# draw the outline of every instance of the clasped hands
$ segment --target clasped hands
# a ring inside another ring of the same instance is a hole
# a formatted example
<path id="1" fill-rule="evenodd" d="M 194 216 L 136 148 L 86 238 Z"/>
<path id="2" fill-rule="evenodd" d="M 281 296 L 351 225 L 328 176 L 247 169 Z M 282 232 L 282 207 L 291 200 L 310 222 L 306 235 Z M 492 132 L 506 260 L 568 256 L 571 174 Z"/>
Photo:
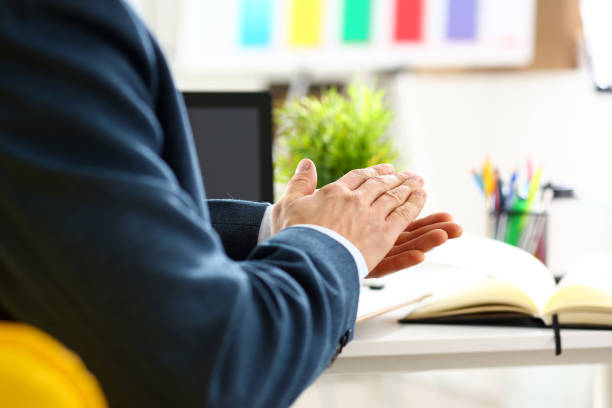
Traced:
<path id="1" fill-rule="evenodd" d="M 425 253 L 451 239 L 461 236 L 462 227 L 452 221 L 452 217 L 445 213 L 437 213 L 421 219 L 416 219 L 425 204 L 426 197 L 422 178 L 409 172 L 396 173 L 392 165 L 382 164 L 351 171 L 336 181 L 316 190 L 317 176 L 314 162 L 304 158 L 299 164 L 295 174 L 288 184 L 285 194 L 272 208 L 271 233 L 274 234 L 285 228 L 299 224 L 310 224 L 322 226 L 337 232 L 351 242 L 363 254 L 369 273 L 367 277 L 380 277 L 422 263 Z"/>

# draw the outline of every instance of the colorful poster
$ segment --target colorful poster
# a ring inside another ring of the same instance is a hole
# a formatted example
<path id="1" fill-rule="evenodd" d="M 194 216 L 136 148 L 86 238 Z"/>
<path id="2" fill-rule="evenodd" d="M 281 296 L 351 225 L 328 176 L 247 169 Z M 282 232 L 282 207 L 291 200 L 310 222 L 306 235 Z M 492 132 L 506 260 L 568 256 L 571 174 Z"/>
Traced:
<path id="1" fill-rule="evenodd" d="M 164 23 L 160 33 L 169 49 L 175 64 L 190 73 L 198 70 L 215 75 L 231 74 L 285 78 L 299 71 L 318 76 L 349 74 L 353 72 L 376 72 L 405 67 L 449 67 L 453 68 L 526 66 L 533 60 L 535 36 L 537 0 L 227 0 L 182 0 L 182 6 L 176 10 L 177 21 L 169 28 Z"/>
<path id="2" fill-rule="evenodd" d="M 476 18 L 477 14 L 477 0 L 449 0 L 448 25 L 448 38 L 455 40 L 471 40 L 476 38 L 477 26 L 477 22 Z"/>
<path id="3" fill-rule="evenodd" d="M 290 19 L 290 44 L 294 46 L 303 47 L 312 47 L 320 44 L 322 37 L 322 0 L 292 0 L 291 4 Z"/>
<path id="4" fill-rule="evenodd" d="M 396 0 L 395 9 L 395 22 L 394 39 L 398 42 L 417 42 L 422 40 L 423 24 L 423 12 L 424 7 L 423 0 Z"/>
<path id="5" fill-rule="evenodd" d="M 371 22 L 371 11 L 372 7 L 371 0 L 344 0 L 344 14 L 343 37 L 343 41 L 351 43 L 368 42 L 370 38 Z"/>
<path id="6" fill-rule="evenodd" d="M 268 45 L 270 41 L 272 21 L 272 0 L 241 0 L 240 10 L 241 30 L 240 37 L 242 45 L 249 47 L 260 47 Z"/>

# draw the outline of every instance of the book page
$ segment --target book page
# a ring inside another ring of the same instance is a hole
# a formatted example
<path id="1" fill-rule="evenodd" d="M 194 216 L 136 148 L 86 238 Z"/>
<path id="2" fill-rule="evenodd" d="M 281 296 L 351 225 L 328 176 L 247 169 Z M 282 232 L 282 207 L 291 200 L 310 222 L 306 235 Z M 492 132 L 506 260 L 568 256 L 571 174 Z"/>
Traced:
<path id="1" fill-rule="evenodd" d="M 563 312 L 559 314 L 559 323 L 562 325 L 583 325 L 608 326 L 612 326 L 612 313 L 581 312 Z M 551 319 L 544 319 L 549 324 L 551 324 L 547 321 Z"/>
<path id="2" fill-rule="evenodd" d="M 523 313 L 534 316 L 539 314 L 537 307 L 527 295 L 513 285 L 497 278 L 490 276 L 459 285 L 452 289 L 438 292 L 430 299 L 426 299 L 423 304 L 410 314 L 406 319 L 422 319 L 472 313 L 491 312 L 514 312 Z"/>
<path id="3" fill-rule="evenodd" d="M 510 245 L 490 239 L 472 236 L 465 236 L 458 239 L 449 241 L 426 255 L 426 261 L 421 265 L 410 269 L 412 274 L 419 275 L 424 281 L 431 280 L 431 289 L 434 295 L 423 302 L 424 307 L 446 297 L 454 296 L 454 301 L 486 301 L 490 299 L 496 304 L 512 304 L 526 308 L 531 305 L 530 309 L 535 306 L 534 314 L 539 314 L 548 300 L 557 289 L 552 275 L 542 263 L 530 254 Z M 503 295 L 513 299 L 503 299 Z M 466 295 L 461 294 L 467 291 L 471 292 Z M 510 286 L 499 283 L 506 282 Z M 481 293 L 476 297 L 477 292 Z"/>
<path id="4" fill-rule="evenodd" d="M 543 312 L 548 315 L 561 312 L 600 312 L 612 314 L 612 254 L 592 254 L 582 256 L 568 268 L 568 274 L 560 281 L 558 291 L 551 298 L 545 307 Z"/>

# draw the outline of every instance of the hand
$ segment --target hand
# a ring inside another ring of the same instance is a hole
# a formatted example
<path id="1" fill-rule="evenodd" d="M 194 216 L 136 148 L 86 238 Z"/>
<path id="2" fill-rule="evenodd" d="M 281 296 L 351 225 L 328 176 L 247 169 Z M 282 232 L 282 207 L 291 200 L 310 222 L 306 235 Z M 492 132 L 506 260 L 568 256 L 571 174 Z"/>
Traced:
<path id="1" fill-rule="evenodd" d="M 421 263 L 424 259 L 425 253 L 443 244 L 449 239 L 453 239 L 462 236 L 462 227 L 454 222 L 452 216 L 446 213 L 436 213 L 427 217 L 414 221 L 401 233 L 394 246 L 379 264 L 368 274 L 367 278 L 372 278 L 381 277 L 397 271 L 411 267 Z"/>
<path id="2" fill-rule="evenodd" d="M 391 249 L 400 235 L 417 216 L 421 210 L 427 196 L 422 188 L 423 181 L 420 177 L 407 172 L 395 173 L 391 165 L 382 164 L 349 172 L 337 181 L 315 191 L 316 185 L 316 169 L 311 160 L 302 160 L 298 166 L 296 173 L 288 185 L 285 195 L 272 209 L 271 230 L 272 234 L 290 226 L 298 224 L 311 224 L 326 227 L 338 233 L 354 244 L 364 257 L 368 270 L 371 271 Z"/>

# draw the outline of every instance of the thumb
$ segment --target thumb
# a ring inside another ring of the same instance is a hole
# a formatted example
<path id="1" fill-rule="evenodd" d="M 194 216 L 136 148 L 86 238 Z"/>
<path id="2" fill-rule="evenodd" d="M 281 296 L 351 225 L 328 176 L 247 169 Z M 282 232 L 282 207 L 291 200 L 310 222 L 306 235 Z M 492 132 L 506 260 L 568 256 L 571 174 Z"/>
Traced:
<path id="1" fill-rule="evenodd" d="M 290 196 L 296 199 L 314 193 L 317 183 L 317 175 L 314 163 L 308 159 L 304 159 L 299 162 L 294 175 L 288 184 L 286 191 L 286 196 Z"/>

